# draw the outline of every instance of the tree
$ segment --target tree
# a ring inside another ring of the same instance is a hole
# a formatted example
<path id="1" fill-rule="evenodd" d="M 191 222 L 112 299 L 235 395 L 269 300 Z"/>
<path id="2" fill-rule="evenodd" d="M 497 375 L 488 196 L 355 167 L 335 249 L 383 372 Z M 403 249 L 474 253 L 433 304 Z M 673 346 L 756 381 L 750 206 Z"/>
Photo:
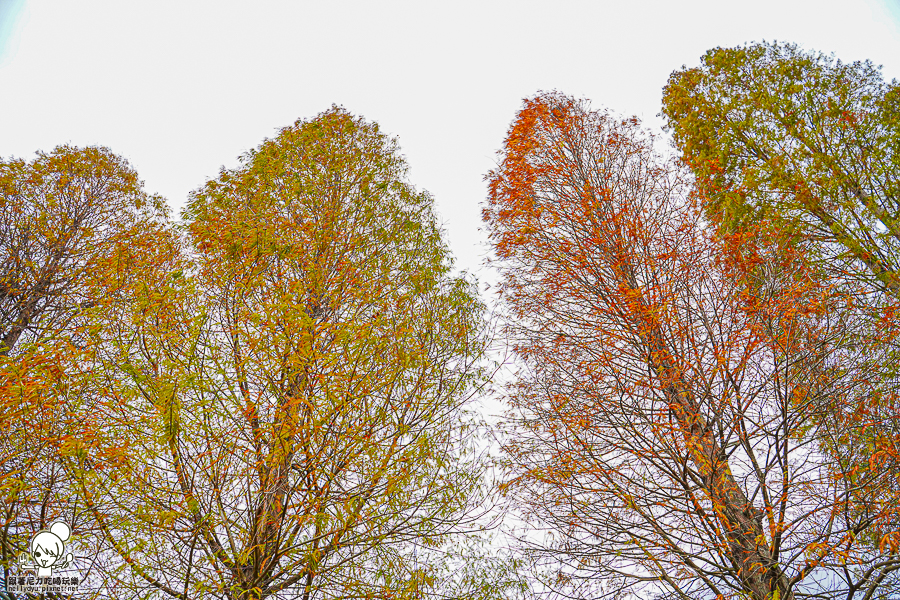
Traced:
<path id="1" fill-rule="evenodd" d="M 886 83 L 871 62 L 845 64 L 825 55 L 808 53 L 791 44 L 756 44 L 741 48 L 709 50 L 699 67 L 673 72 L 663 94 L 663 112 L 669 127 L 707 200 L 707 215 L 728 231 L 763 217 L 773 220 L 783 230 L 802 233 L 825 264 L 846 277 L 846 270 L 858 274 L 861 270 L 845 266 L 847 260 L 863 267 L 871 283 L 900 300 L 900 90 L 896 82 Z"/>
<path id="2" fill-rule="evenodd" d="M 8 577 L 9 567 L 31 536 L 64 513 L 69 523 L 77 522 L 77 501 L 56 456 L 56 450 L 71 428 L 80 426 L 72 416 L 80 409 L 75 400 L 84 359 L 92 354 L 87 335 L 88 314 L 127 299 L 126 283 L 140 277 L 147 263 L 153 259 L 167 218 L 162 199 L 146 194 L 132 167 L 125 160 L 102 147 L 79 148 L 61 145 L 49 153 L 40 153 L 31 163 L 16 158 L 0 162 L 0 432 L 0 496 L 3 508 L 0 526 L 0 561 Z"/>
<path id="3" fill-rule="evenodd" d="M 872 374 L 846 367 L 868 349 L 847 343 L 848 296 L 833 291 L 804 253 L 751 231 L 717 238 L 706 224 L 681 164 L 654 154 L 652 137 L 634 119 L 622 120 L 556 93 L 528 99 L 508 132 L 499 165 L 489 176 L 489 202 L 484 212 L 503 275 L 501 296 L 509 313 L 508 333 L 523 367 L 509 392 L 514 430 L 507 448 L 512 474 L 505 488 L 522 506 L 528 522 L 546 526 L 547 536 L 532 543 L 531 550 L 556 570 L 555 590 L 571 597 L 750 598 L 756 600 L 814 598 L 874 598 L 898 590 L 898 548 L 887 543 L 874 550 L 867 540 L 890 511 L 873 473 L 837 463 L 819 448 L 838 432 L 821 425 L 826 407 L 876 391 Z"/>
<path id="4" fill-rule="evenodd" d="M 117 594 L 141 595 L 145 586 L 174 598 L 413 598 L 457 594 L 476 598 L 492 592 L 501 582 L 457 581 L 463 592 L 441 581 L 441 551 L 452 534 L 479 529 L 483 463 L 474 453 L 474 423 L 464 406 L 482 377 L 482 308 L 471 281 L 451 274 L 451 260 L 432 211 L 432 199 L 405 183 L 405 166 L 396 145 L 371 124 L 335 107 L 311 120 L 297 122 L 243 157 L 241 167 L 226 171 L 193 193 L 184 214 L 189 248 L 135 287 L 136 301 L 108 314 L 98 331 L 115 333 L 97 344 L 104 348 L 91 394 L 106 425 L 89 444 L 71 451 L 68 459 L 114 559 L 106 568 L 116 577 Z"/>
<path id="5" fill-rule="evenodd" d="M 664 90 L 663 111 L 676 143 L 704 195 L 705 213 L 722 231 L 738 231 L 760 221 L 770 221 L 770 235 L 783 237 L 813 257 L 827 278 L 855 296 L 851 309 L 854 328 L 846 333 L 867 348 L 848 369 L 871 373 L 882 387 L 868 396 L 832 406 L 822 425 L 833 429 L 835 442 L 826 446 L 841 464 L 869 465 L 869 476 L 884 479 L 885 502 L 895 502 L 900 493 L 900 440 L 895 423 L 900 416 L 896 402 L 900 360 L 896 314 L 900 297 L 900 116 L 900 89 L 897 82 L 885 83 L 878 69 L 869 62 L 846 63 L 787 44 L 756 44 L 741 48 L 710 50 L 699 67 L 674 72 Z M 896 520 L 886 530 L 897 530 Z"/>

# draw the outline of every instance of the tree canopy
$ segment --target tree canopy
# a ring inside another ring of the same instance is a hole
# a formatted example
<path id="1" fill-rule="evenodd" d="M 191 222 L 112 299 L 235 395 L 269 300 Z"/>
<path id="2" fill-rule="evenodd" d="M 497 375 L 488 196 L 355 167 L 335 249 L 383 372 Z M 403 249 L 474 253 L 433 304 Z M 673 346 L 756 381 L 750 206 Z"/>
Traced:
<path id="1" fill-rule="evenodd" d="M 844 355 L 842 368 L 868 374 L 879 386 L 868 397 L 848 396 L 844 402 L 831 404 L 820 425 L 832 429 L 831 441 L 823 448 L 855 473 L 865 472 L 884 492 L 881 502 L 895 505 L 900 494 L 896 476 L 900 463 L 900 439 L 896 435 L 899 351 L 896 314 L 900 297 L 900 92 L 897 81 L 884 82 L 879 68 L 867 61 L 849 63 L 790 44 L 762 43 L 729 49 L 717 48 L 706 53 L 699 66 L 673 72 L 663 93 L 663 112 L 679 152 L 693 173 L 708 217 L 724 233 L 763 227 L 771 238 L 781 238 L 806 254 L 829 285 L 854 297 L 843 316 L 845 337 L 866 350 L 852 358 Z M 895 531 L 897 519 L 892 517 L 884 532 Z M 763 269 L 756 280 L 769 276 Z"/>
<path id="2" fill-rule="evenodd" d="M 491 173 L 489 203 L 484 212 L 503 275 L 501 296 L 510 313 L 508 331 L 523 368 L 509 392 L 515 430 L 507 447 L 513 478 L 506 484 L 530 522 L 542 524 L 549 533 L 529 545 L 557 574 L 548 584 L 570 597 L 740 598 L 769 599 L 870 597 L 898 589 L 896 548 L 870 545 L 878 522 L 894 513 L 877 476 L 834 461 L 819 448 L 835 432 L 821 424 L 834 405 L 878 391 L 877 375 L 852 366 L 857 355 L 845 336 L 848 297 L 834 292 L 803 253 L 747 231 L 718 238 L 705 223 L 682 165 L 654 154 L 652 140 L 635 119 L 622 119 L 557 93 L 528 99 L 508 132 L 498 168 Z M 772 275 L 751 290 L 745 283 L 763 265 Z"/>
<path id="3" fill-rule="evenodd" d="M 26 242 L 35 236 L 32 224 L 4 250 L 23 259 L 11 266 L 32 277 L 35 301 L 21 300 L 24 276 L 4 278 L 6 297 L 41 308 L 45 321 L 20 316 L 24 331 L 73 345 L 74 337 L 60 328 L 45 335 L 49 316 L 64 320 L 82 350 L 72 355 L 58 386 L 39 399 L 56 411 L 52 424 L 66 424 L 55 438 L 40 432 L 33 439 L 50 444 L 47 465 L 64 466 L 64 490 L 78 501 L 78 532 L 97 558 L 91 581 L 113 597 L 142 597 L 149 592 L 175 598 L 494 598 L 514 579 L 501 562 L 484 555 L 460 555 L 460 547 L 475 548 L 489 505 L 483 453 L 477 449 L 478 419 L 466 406 L 483 382 L 484 309 L 468 276 L 452 274 L 452 261 L 433 212 L 431 196 L 410 186 L 397 145 L 373 124 L 334 107 L 312 119 L 297 121 L 192 194 L 179 227 L 172 227 L 161 213 L 138 229 L 137 213 L 146 217 L 161 204 L 143 194 L 133 172 L 126 170 L 84 185 L 83 202 L 100 214 L 83 221 L 81 205 L 53 197 L 55 189 L 72 185 L 72 166 L 14 205 L 12 192 L 33 184 L 21 162 L 10 166 L 4 210 L 23 210 L 47 229 L 50 251 L 41 268 Z M 124 162 L 105 151 L 60 149 L 85 158 L 95 171 Z M 18 353 L 4 374 L 4 386 L 19 390 L 22 371 L 31 368 Z M 49 223 L 42 206 L 63 207 L 72 215 Z M 25 540 L 11 541 L 10 559 Z M 44 478 L 33 470 L 22 475 L 38 482 Z M 129 230 L 111 226 L 113 218 L 129 224 Z M 44 518 L 24 530 L 48 526 Z M 126 243 L 129 261 L 116 250 Z M 116 192 L 104 197 L 102 184 Z"/>
<path id="4" fill-rule="evenodd" d="M 4 500 L 0 536 L 3 565 L 7 567 L 30 536 L 60 515 L 80 526 L 77 495 L 68 484 L 57 454 L 82 426 L 83 406 L 76 391 L 91 374 L 83 369 L 95 349 L 90 333 L 93 316 L 116 304 L 131 301 L 133 282 L 144 277 L 172 240 L 166 233 L 167 215 L 163 199 L 147 194 L 129 163 L 105 148 L 59 146 L 49 153 L 40 153 L 30 162 L 14 159 L 0 161 L 0 432 L 0 496 Z"/>
<path id="5" fill-rule="evenodd" d="M 761 218 L 773 219 L 784 233 L 801 233 L 816 243 L 810 248 L 819 254 L 822 263 L 836 271 L 860 273 L 859 269 L 841 266 L 849 262 L 862 265 L 869 281 L 900 299 L 900 89 L 897 82 L 884 82 L 879 70 L 869 62 L 845 63 L 822 54 L 807 52 L 794 44 L 761 44 L 729 49 L 718 48 L 708 51 L 700 66 L 673 72 L 663 93 L 663 115 L 686 162 L 690 165 L 707 200 L 707 215 L 728 231 Z"/>

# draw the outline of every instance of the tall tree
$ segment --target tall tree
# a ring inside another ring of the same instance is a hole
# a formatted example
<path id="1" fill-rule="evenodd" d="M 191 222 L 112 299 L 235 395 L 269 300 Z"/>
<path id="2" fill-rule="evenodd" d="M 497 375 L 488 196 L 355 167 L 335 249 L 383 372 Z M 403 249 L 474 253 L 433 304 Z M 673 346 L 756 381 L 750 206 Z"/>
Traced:
<path id="1" fill-rule="evenodd" d="M 871 62 L 843 63 L 825 55 L 806 52 L 795 45 L 775 43 L 708 51 L 699 67 L 673 72 L 663 94 L 663 113 L 676 141 L 707 199 L 707 215 L 728 230 L 762 217 L 773 219 L 782 230 L 803 233 L 825 264 L 845 272 L 862 273 L 880 288 L 900 300 L 900 88 L 896 82 L 886 83 Z M 847 259 L 863 269 L 847 268 Z"/>
<path id="2" fill-rule="evenodd" d="M 295 123 L 242 158 L 241 167 L 226 171 L 192 194 L 184 216 L 190 245 L 185 266 L 148 277 L 137 301 L 108 317 L 121 328 L 106 344 L 94 395 L 107 424 L 91 448 L 70 453 L 70 461 L 116 560 L 109 564 L 120 596 L 130 585 L 136 595 L 147 585 L 174 598 L 415 598 L 461 593 L 467 597 L 490 597 L 499 582 L 456 581 L 465 591 L 444 584 L 439 551 L 451 534 L 478 527 L 482 464 L 474 453 L 473 422 L 465 403 L 482 377 L 482 307 L 469 280 L 451 274 L 451 260 L 434 216 L 431 197 L 410 187 L 397 146 L 374 125 L 335 107 L 313 119 Z"/>
<path id="3" fill-rule="evenodd" d="M 505 488 L 519 500 L 530 523 L 542 523 L 549 533 L 530 548 L 557 571 L 555 590 L 573 597 L 748 598 L 759 600 L 805 598 L 874 598 L 898 590 L 898 553 L 890 543 L 875 549 L 863 540 L 892 508 L 871 500 L 884 498 L 868 472 L 853 474 L 819 450 L 825 439 L 839 433 L 821 426 L 824 407 L 878 389 L 869 373 L 847 368 L 837 353 L 866 352 L 847 342 L 846 297 L 835 294 L 797 250 L 748 233 L 717 239 L 705 224 L 683 168 L 654 154 L 652 139 L 634 119 L 621 120 L 560 94 L 545 94 L 527 101 L 508 132 L 498 168 L 490 174 L 489 202 L 484 212 L 503 274 L 501 294 L 510 313 L 509 333 L 523 367 L 509 394 L 516 429 L 507 450 L 514 475 Z M 751 295 L 746 280 L 759 279 Z"/>
<path id="4" fill-rule="evenodd" d="M 900 437 L 895 424 L 900 415 L 895 400 L 900 389 L 900 335 L 894 315 L 900 305 L 900 89 L 896 81 L 885 83 L 878 69 L 869 62 L 847 63 L 788 44 L 754 44 L 739 48 L 710 50 L 698 66 L 673 73 L 664 91 L 663 110 L 676 143 L 704 195 L 705 213 L 723 231 L 738 231 L 760 221 L 769 221 L 771 235 L 785 238 L 805 251 L 834 284 L 854 294 L 852 335 L 867 348 L 848 369 L 871 373 L 882 388 L 868 397 L 833 405 L 821 425 L 835 429 L 835 442 L 825 446 L 843 464 L 868 465 L 868 477 L 880 477 L 884 484 L 883 503 L 896 503 L 900 493 Z M 897 530 L 896 519 L 885 530 Z"/>
<path id="5" fill-rule="evenodd" d="M 89 314 L 129 299 L 128 282 L 140 278 L 148 263 L 154 259 L 165 229 L 166 212 L 161 199 L 145 193 L 131 165 L 105 148 L 60 146 L 49 153 L 41 153 L 31 162 L 15 159 L 0 162 L 0 432 L 0 507 L 0 561 L 8 577 L 10 564 L 32 535 L 63 514 L 70 524 L 74 522 L 77 504 L 55 453 L 73 427 L 81 427 L 71 416 L 79 410 L 76 391 L 84 363 L 92 351 L 88 332 Z"/>

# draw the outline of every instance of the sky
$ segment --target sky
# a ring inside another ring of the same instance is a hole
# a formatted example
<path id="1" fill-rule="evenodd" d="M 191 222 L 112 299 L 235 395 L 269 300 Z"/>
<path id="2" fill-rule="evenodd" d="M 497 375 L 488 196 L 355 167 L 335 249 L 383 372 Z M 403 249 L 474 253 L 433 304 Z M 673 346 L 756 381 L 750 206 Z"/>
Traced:
<path id="1" fill-rule="evenodd" d="M 496 153 L 523 99 L 541 90 L 555 90 L 591 100 L 593 106 L 639 117 L 647 126 L 658 130 L 662 87 L 673 70 L 697 65 L 706 50 L 765 40 L 799 43 L 804 49 L 832 53 L 843 61 L 868 59 L 882 66 L 885 79 L 900 78 L 900 0 L 759 0 L 755 2 L 643 0 L 620 1 L 361 1 L 97 0 L 0 0 L 0 157 L 32 158 L 37 150 L 49 151 L 58 144 L 103 145 L 130 161 L 150 192 L 164 195 L 176 216 L 190 193 L 221 170 L 238 166 L 238 157 L 299 118 L 310 118 L 336 104 L 379 125 L 397 139 L 410 167 L 409 181 L 434 195 L 439 216 L 459 267 L 476 273 L 486 250 L 479 210 L 486 195 L 485 174 L 496 165 Z"/>

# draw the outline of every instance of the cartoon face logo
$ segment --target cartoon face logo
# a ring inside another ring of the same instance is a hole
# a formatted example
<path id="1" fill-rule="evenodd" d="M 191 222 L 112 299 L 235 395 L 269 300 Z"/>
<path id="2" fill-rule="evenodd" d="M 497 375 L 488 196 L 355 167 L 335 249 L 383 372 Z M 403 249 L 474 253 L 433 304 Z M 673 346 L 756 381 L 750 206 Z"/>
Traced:
<path id="1" fill-rule="evenodd" d="M 64 542 L 70 537 L 70 528 L 64 522 L 56 522 L 47 530 L 42 530 L 33 536 L 29 546 L 31 552 L 21 552 L 19 556 L 19 567 L 23 570 L 37 570 L 37 577 L 48 577 L 52 575 L 54 569 L 62 569 L 68 566 L 73 560 L 73 555 L 69 553 L 63 557 L 65 546 Z"/>

